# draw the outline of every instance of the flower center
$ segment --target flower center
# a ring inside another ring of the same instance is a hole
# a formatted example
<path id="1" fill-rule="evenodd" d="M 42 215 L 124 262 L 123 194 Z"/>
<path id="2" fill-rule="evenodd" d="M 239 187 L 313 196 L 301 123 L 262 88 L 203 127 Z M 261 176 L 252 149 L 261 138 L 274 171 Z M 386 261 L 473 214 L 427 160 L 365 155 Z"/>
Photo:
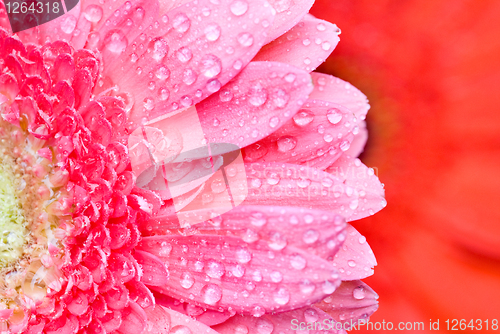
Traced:
<path id="1" fill-rule="evenodd" d="M 15 176 L 8 164 L 4 164 L 4 159 L 0 159 L 0 247 L 0 268 L 6 267 L 16 261 L 22 256 L 26 238 L 27 231 L 23 212 L 16 195 L 15 180 Z"/>

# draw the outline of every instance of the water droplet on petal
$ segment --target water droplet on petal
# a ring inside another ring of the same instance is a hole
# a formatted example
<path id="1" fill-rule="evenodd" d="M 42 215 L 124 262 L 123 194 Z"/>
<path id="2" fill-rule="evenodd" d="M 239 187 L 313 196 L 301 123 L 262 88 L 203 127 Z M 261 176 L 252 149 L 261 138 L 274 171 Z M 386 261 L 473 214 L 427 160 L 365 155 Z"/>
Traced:
<path id="1" fill-rule="evenodd" d="M 248 95 L 248 100 L 251 105 L 257 107 L 262 106 L 267 100 L 268 94 L 266 89 L 259 85 L 256 85 L 249 90 Z"/>
<path id="2" fill-rule="evenodd" d="M 278 283 L 282 281 L 283 277 L 283 276 L 279 271 L 275 271 L 270 274 L 270 276 L 272 281 L 276 283 Z"/>
<path id="3" fill-rule="evenodd" d="M 248 8 L 248 4 L 246 1 L 240 0 L 236 0 L 231 3 L 230 8 L 231 13 L 235 15 L 235 16 L 239 16 L 243 15 L 247 12 Z"/>
<path id="4" fill-rule="evenodd" d="M 320 235 L 318 231 L 313 229 L 311 229 L 304 232 L 302 240 L 307 244 L 312 244 L 316 242 L 319 238 Z"/>
<path id="5" fill-rule="evenodd" d="M 101 20 L 103 15 L 103 11 L 101 7 L 97 5 L 91 5 L 87 6 L 83 14 L 84 14 L 85 19 L 93 23 L 97 23 Z"/>
<path id="6" fill-rule="evenodd" d="M 60 21 L 60 26 L 62 31 L 67 34 L 71 34 L 75 29 L 76 28 L 77 20 L 73 15 L 68 14 L 63 16 L 61 22 Z"/>
<path id="7" fill-rule="evenodd" d="M 297 270 L 301 270 L 305 268 L 307 263 L 306 259 L 304 259 L 301 255 L 297 254 L 291 256 L 290 263 L 293 268 Z"/>
<path id="8" fill-rule="evenodd" d="M 314 117 L 313 113 L 308 110 L 304 109 L 301 109 L 297 114 L 293 116 L 293 120 L 295 124 L 301 127 L 303 127 L 309 124 L 313 121 Z"/>
<path id="9" fill-rule="evenodd" d="M 278 151 L 283 152 L 287 152 L 295 148 L 297 144 L 297 140 L 293 137 L 289 136 L 284 136 L 286 137 L 282 137 L 277 140 Z"/>
<path id="10" fill-rule="evenodd" d="M 304 317 L 305 321 L 309 323 L 313 323 L 317 321 L 319 318 L 317 311 L 311 308 L 307 308 L 309 309 L 304 310 Z"/>
<path id="11" fill-rule="evenodd" d="M 200 292 L 203 297 L 203 301 L 207 304 L 211 305 L 215 305 L 217 302 L 221 300 L 222 296 L 222 291 L 220 287 L 214 284 L 207 284 L 202 288 Z"/>
<path id="12" fill-rule="evenodd" d="M 115 30 L 110 31 L 106 36 L 104 43 L 105 46 L 110 52 L 115 53 L 121 53 L 125 50 L 128 45 L 128 41 L 123 32 L 120 30 L 115 29 Z"/>
<path id="13" fill-rule="evenodd" d="M 171 334 L 193 334 L 191 330 L 187 327 L 182 325 L 178 325 L 171 328 L 169 332 Z"/>
<path id="14" fill-rule="evenodd" d="M 170 75 L 170 71 L 166 66 L 162 65 L 159 65 L 155 72 L 155 76 L 160 80 L 164 80 L 168 79 Z"/>
<path id="15" fill-rule="evenodd" d="M 226 185 L 223 179 L 219 178 L 217 178 L 213 180 L 211 184 L 211 191 L 217 194 L 224 192 L 226 189 Z"/>
<path id="16" fill-rule="evenodd" d="M 327 117 L 328 121 L 332 124 L 338 124 L 342 119 L 342 114 L 339 109 L 334 108 L 327 110 Z"/>
<path id="17" fill-rule="evenodd" d="M 278 117 L 276 116 L 272 117 L 269 121 L 269 125 L 271 128 L 275 128 L 279 125 L 279 121 L 280 122 Z"/>
<path id="18" fill-rule="evenodd" d="M 214 23 L 206 26 L 206 27 L 204 30 L 205 38 L 209 41 L 213 42 L 218 40 L 221 34 L 221 30 L 220 26 Z"/>
<path id="19" fill-rule="evenodd" d="M 191 22 L 187 15 L 183 13 L 178 13 L 174 18 L 172 22 L 173 27 L 177 32 L 181 33 L 185 33 L 190 28 Z"/>
<path id="20" fill-rule="evenodd" d="M 363 287 L 362 286 L 355 288 L 353 291 L 353 297 L 358 300 L 364 299 L 365 297 L 365 292 Z"/>
<path id="21" fill-rule="evenodd" d="M 254 40 L 252 35 L 249 33 L 240 33 L 237 37 L 237 39 L 240 45 L 244 47 L 249 47 L 254 44 L 253 43 Z"/>
<path id="22" fill-rule="evenodd" d="M 253 307 L 252 312 L 251 312 L 254 317 L 260 317 L 264 315 L 265 314 L 265 310 L 262 306 L 258 305 L 257 305 Z"/>
<path id="23" fill-rule="evenodd" d="M 180 279 L 180 285 L 185 289 L 190 289 L 194 284 L 194 279 L 191 273 L 187 272 L 185 272 L 181 274 Z"/>
<path id="24" fill-rule="evenodd" d="M 159 62 L 166 56 L 167 56 L 169 48 L 166 41 L 162 38 L 158 37 L 149 42 L 148 47 L 148 51 L 151 55 L 151 56 L 155 61 Z"/>
<path id="25" fill-rule="evenodd" d="M 247 249 L 243 248 L 236 250 L 236 257 L 238 262 L 243 264 L 248 263 L 251 259 L 252 257 L 250 253 Z"/>
<path id="26" fill-rule="evenodd" d="M 209 54 L 203 57 L 201 61 L 202 66 L 201 67 L 202 73 L 208 78 L 213 78 L 220 74 L 222 69 L 222 67 L 220 59 L 213 55 Z"/>
<path id="27" fill-rule="evenodd" d="M 315 289 L 315 285 L 310 281 L 307 279 L 306 279 L 300 283 L 299 287 L 301 291 L 304 295 L 307 295 L 312 294 L 312 293 Z"/>
<path id="28" fill-rule="evenodd" d="M 289 302 L 290 298 L 290 293 L 284 288 L 282 287 L 273 293 L 273 298 L 276 303 L 280 305 L 285 305 Z"/>
<path id="29" fill-rule="evenodd" d="M 205 272 L 209 277 L 214 278 L 219 278 L 224 275 L 225 271 L 225 268 L 223 264 L 219 262 L 212 260 L 211 260 L 206 263 L 205 268 Z"/>

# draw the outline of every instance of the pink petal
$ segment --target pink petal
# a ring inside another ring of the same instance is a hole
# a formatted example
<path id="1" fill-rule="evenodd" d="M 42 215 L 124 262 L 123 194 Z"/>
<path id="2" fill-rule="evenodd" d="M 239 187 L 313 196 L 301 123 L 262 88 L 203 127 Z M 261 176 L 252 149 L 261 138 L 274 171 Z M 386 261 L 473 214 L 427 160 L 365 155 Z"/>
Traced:
<path id="1" fill-rule="evenodd" d="M 368 139 L 368 131 L 366 127 L 366 121 L 361 121 L 359 125 L 359 132 L 355 135 L 353 140 L 349 148 L 345 153 L 345 154 L 355 158 L 359 156 L 363 151 Z"/>
<path id="2" fill-rule="evenodd" d="M 264 46 L 254 59 L 254 61 L 275 61 L 289 64 L 307 71 L 311 72 L 324 62 L 334 49 L 340 40 L 338 36 L 340 32 L 336 25 L 320 19 L 312 18 L 305 18 L 282 36 L 270 43 Z"/>
<path id="3" fill-rule="evenodd" d="M 317 169 L 296 165 L 281 163 L 258 163 L 246 164 L 246 173 L 249 179 L 249 195 L 245 201 L 245 205 L 262 205 L 293 206 L 330 211 L 343 216 L 349 221 L 363 218 L 380 210 L 385 204 L 383 197 L 383 188 L 375 175 L 359 161 L 355 163 L 340 165 L 337 169 L 331 168 L 335 174 L 330 174 Z"/>
<path id="4" fill-rule="evenodd" d="M 289 245 L 300 248 L 312 254 L 331 260 L 345 239 L 344 227 L 346 226 L 344 218 L 327 211 L 313 210 L 296 207 L 255 206 L 240 205 L 218 217 L 206 221 L 195 226 L 198 232 L 203 234 L 214 233 L 214 229 L 220 235 L 230 234 L 239 237 L 247 243 L 251 243 L 261 240 L 266 241 L 273 249 L 279 249 Z M 210 217 L 210 211 L 199 210 L 193 213 Z M 154 233 L 166 234 L 166 230 L 153 229 Z"/>
<path id="5" fill-rule="evenodd" d="M 42 45 L 47 42 L 62 41 L 70 42 L 74 33 L 80 33 L 77 28 L 77 24 L 81 9 L 80 0 L 75 7 L 65 14 L 53 20 L 34 28 L 28 30 L 24 32 L 23 41 L 26 35 L 31 34 L 38 35 L 39 43 Z"/>
<path id="6" fill-rule="evenodd" d="M 152 254 L 142 251 L 136 250 L 133 255 L 141 267 L 143 271 L 143 275 L 141 281 L 145 284 L 149 286 L 160 286 L 166 284 L 168 281 L 169 275 L 168 270 L 163 262 L 159 258 Z"/>
<path id="7" fill-rule="evenodd" d="M 346 186 L 347 196 L 352 191 L 360 196 L 357 206 L 369 209 L 367 215 L 372 215 L 385 207 L 387 203 L 384 197 L 384 187 L 380 182 L 376 173 L 376 169 L 370 168 L 361 163 L 359 159 L 350 157 L 344 154 L 329 167 L 326 171 L 338 178 L 342 179 Z M 347 220 L 354 220 L 364 218 L 366 213 L 359 213 L 359 209 L 355 209 L 355 214 Z M 350 202 L 351 209 L 355 207 L 356 203 Z"/>
<path id="8" fill-rule="evenodd" d="M 194 304 L 213 309 L 230 309 L 235 312 L 256 315 L 278 310 L 283 311 L 308 305 L 333 292 L 339 283 L 338 276 L 331 263 L 293 246 L 288 246 L 277 248 L 262 239 L 247 245 L 240 238 L 229 236 L 205 235 L 193 235 L 188 237 L 176 235 L 145 237 L 138 247 L 153 253 L 169 263 L 170 280 L 164 287 L 154 287 L 155 290 L 178 299 L 187 300 Z"/>
<path id="9" fill-rule="evenodd" d="M 344 281 L 335 292 L 319 303 L 315 304 L 315 306 L 327 313 L 337 321 L 343 324 L 345 329 L 350 330 L 350 324 L 357 324 L 367 322 L 369 318 L 378 308 L 378 295 L 367 285 L 361 281 L 358 280 L 354 281 Z"/>
<path id="10" fill-rule="evenodd" d="M 122 323 L 117 332 L 123 334 L 141 334 L 145 331 L 148 318 L 146 313 L 141 307 L 134 303 L 130 303 L 128 307 L 122 311 Z"/>
<path id="11" fill-rule="evenodd" d="M 218 334 L 218 333 L 202 323 L 191 318 L 185 315 L 175 311 L 167 308 L 163 308 L 164 311 L 170 315 L 171 322 L 170 333 L 197 333 L 214 334 Z M 157 334 L 167 334 L 167 332 L 164 333 L 160 332 Z M 156 307 L 161 307 L 160 305 Z"/>
<path id="12" fill-rule="evenodd" d="M 245 148 L 243 151 L 247 162 L 284 162 L 300 164 L 323 169 L 329 166 L 348 149 L 354 137 L 353 130 L 357 125 L 357 120 L 349 109 L 334 103 L 318 100 L 308 100 L 297 113 L 282 127 L 272 134 L 253 145 Z"/>
<path id="13" fill-rule="evenodd" d="M 314 85 L 315 88 L 308 98 L 327 101 L 339 104 L 347 108 L 353 112 L 359 120 L 364 120 L 369 109 L 368 99 L 366 97 L 363 93 L 349 83 L 333 76 L 316 72 L 311 73 Z"/>
<path id="14" fill-rule="evenodd" d="M 364 236 L 363 236 L 350 225 L 348 223 L 346 230 L 347 234 L 346 239 L 340 249 L 335 256 L 333 262 L 334 267 L 339 270 L 342 280 L 356 280 L 365 278 L 373 274 L 373 267 L 377 265 L 377 262 L 373 253 Z"/>
<path id="15" fill-rule="evenodd" d="M 147 323 L 144 334 L 150 333 L 151 334 L 166 334 L 170 333 L 171 323 L 171 318 L 170 313 L 166 311 L 166 309 L 159 305 L 157 305 L 153 308 L 152 306 L 144 310 L 147 316 Z"/>
<path id="16" fill-rule="evenodd" d="M 313 4 L 315 0 L 302 0 L 298 1 L 290 0 L 271 0 L 268 2 L 272 5 L 276 12 L 276 16 L 267 39 L 267 43 L 268 43 L 282 35 L 293 27 L 306 15 Z"/>
<path id="17" fill-rule="evenodd" d="M 232 316 L 231 312 L 227 311 L 220 312 L 215 310 L 205 309 L 195 305 L 184 302 L 178 300 L 162 294 L 156 293 L 156 304 L 175 311 L 179 312 L 197 320 L 208 326 L 212 326 L 224 322 Z"/>
<path id="18" fill-rule="evenodd" d="M 297 111 L 307 98 L 313 88 L 311 84 L 310 77 L 307 72 L 285 64 L 270 62 L 251 62 L 239 75 L 225 86 L 217 93 L 197 105 L 197 109 L 204 132 L 208 141 L 216 143 L 232 143 L 242 147 L 246 146 L 262 138 L 266 137 L 288 121 Z"/>
<path id="19" fill-rule="evenodd" d="M 219 334 L 227 334 L 242 333 L 251 334 L 274 333 L 294 333 L 292 332 L 313 334 L 328 333 L 347 334 L 342 328 L 330 315 L 315 307 L 307 307 L 292 311 L 270 315 L 265 315 L 259 318 L 248 316 L 235 315 L 222 324 L 213 327 Z M 307 329 L 308 324 L 310 329 Z"/>
<path id="20" fill-rule="evenodd" d="M 263 45 L 269 25 L 273 19 L 272 8 L 263 0 L 258 0 L 250 2 L 244 14 L 238 16 L 231 13 L 231 4 L 233 0 L 221 0 L 215 4 L 208 0 L 200 0 L 176 8 L 157 21 L 139 37 L 133 40 L 119 34 L 111 36 L 117 42 L 110 45 L 117 48 L 109 50 L 110 43 L 105 43 L 108 47 L 103 56 L 106 65 L 105 74 L 123 91 L 133 92 L 135 101 L 129 120 L 139 125 L 145 118 L 149 120 L 194 105 L 216 91 L 239 73 Z M 137 47 L 145 44 L 144 39 L 152 40 L 143 48 Z M 204 18 L 208 12 L 211 19 Z M 259 17 L 259 22 L 255 21 L 253 17 Z"/>

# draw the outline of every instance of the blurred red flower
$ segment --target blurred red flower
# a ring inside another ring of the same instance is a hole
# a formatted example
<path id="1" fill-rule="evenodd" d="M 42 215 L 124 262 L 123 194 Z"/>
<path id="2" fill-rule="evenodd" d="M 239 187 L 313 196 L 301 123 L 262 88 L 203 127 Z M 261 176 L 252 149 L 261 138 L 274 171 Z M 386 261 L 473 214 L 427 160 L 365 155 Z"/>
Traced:
<path id="1" fill-rule="evenodd" d="M 413 322 L 422 320 L 429 331 L 429 319 L 440 320 L 440 331 L 446 331 L 446 319 L 481 319 L 484 331 L 486 321 L 500 318 L 500 217 L 500 115 L 498 111 L 500 75 L 500 1 L 416 0 L 384 0 L 378 1 L 318 0 L 312 10 L 312 14 L 335 23 L 342 29 L 341 42 L 331 58 L 319 69 L 349 81 L 366 93 L 372 105 L 368 118 L 370 138 L 362 158 L 368 165 L 376 166 L 382 179 L 386 182 L 386 195 L 389 206 L 381 213 L 356 225 L 370 240 L 379 264 L 376 275 L 366 281 L 380 294 L 380 307 L 370 321 Z"/>

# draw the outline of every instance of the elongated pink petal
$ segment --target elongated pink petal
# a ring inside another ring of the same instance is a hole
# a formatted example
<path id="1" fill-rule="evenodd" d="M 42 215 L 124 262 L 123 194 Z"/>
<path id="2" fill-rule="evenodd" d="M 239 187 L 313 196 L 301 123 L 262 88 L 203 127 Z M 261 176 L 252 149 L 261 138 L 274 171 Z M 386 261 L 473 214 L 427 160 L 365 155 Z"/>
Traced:
<path id="1" fill-rule="evenodd" d="M 314 2 L 314 0 L 269 0 L 276 12 L 276 16 L 268 36 L 266 44 L 282 35 L 294 26 L 308 13 Z M 245 0 L 241 0 L 239 1 L 248 2 Z"/>
<path id="2" fill-rule="evenodd" d="M 349 148 L 345 153 L 345 154 L 350 156 L 356 158 L 364 151 L 364 148 L 368 139 L 368 131 L 366 127 L 366 121 L 361 121 L 359 124 L 359 132 L 354 135 L 354 138 Z"/>
<path id="3" fill-rule="evenodd" d="M 377 177 L 375 169 L 366 167 L 358 158 L 353 158 L 344 154 L 331 165 L 325 171 L 336 177 L 342 179 L 346 187 L 346 194 L 349 195 L 350 191 L 353 190 L 358 193 L 360 197 L 358 202 L 350 203 L 351 209 L 362 206 L 368 208 L 368 214 L 371 215 L 385 207 L 387 203 L 384 197 L 384 188 Z M 355 214 L 350 220 L 354 220 L 362 218 Z"/>
<path id="4" fill-rule="evenodd" d="M 155 308 L 151 307 L 144 309 L 147 316 L 147 323 L 144 334 L 166 334 L 170 333 L 170 328 L 172 327 L 170 313 L 165 310 L 162 306 L 156 304 Z"/>
<path id="5" fill-rule="evenodd" d="M 350 225 L 348 223 L 346 230 L 346 239 L 340 249 L 336 254 L 333 261 L 333 266 L 339 270 L 342 280 L 356 280 L 365 278 L 373 274 L 373 267 L 378 265 L 373 252 L 367 242 L 365 237 L 363 236 Z"/>
<path id="6" fill-rule="evenodd" d="M 351 325 L 355 325 L 367 322 L 369 318 L 378 308 L 378 295 L 367 285 L 361 281 L 357 280 L 355 281 L 344 281 L 334 293 L 315 305 L 317 307 L 330 315 L 337 321 L 343 324 L 344 328 L 348 330 L 353 329 Z"/>
<path id="7" fill-rule="evenodd" d="M 274 333 L 290 333 L 292 332 L 314 334 L 326 333 L 339 334 L 346 334 L 345 330 L 329 315 L 316 307 L 307 307 L 292 311 L 270 315 L 265 315 L 259 318 L 247 316 L 236 315 L 225 322 L 219 325 L 213 327 L 218 333 L 223 334 L 244 333 L 251 334 Z"/>
<path id="8" fill-rule="evenodd" d="M 122 322 L 120 327 L 118 328 L 117 332 L 123 334 L 141 334 L 145 332 L 147 321 L 147 315 L 141 307 L 134 303 L 130 303 L 128 307 L 122 311 Z"/>
<path id="9" fill-rule="evenodd" d="M 327 101 L 339 104 L 347 108 L 353 112 L 359 120 L 364 120 L 369 109 L 370 108 L 367 97 L 360 91 L 349 83 L 333 76 L 316 72 L 311 73 L 314 85 L 315 88 L 308 98 Z"/>
<path id="10" fill-rule="evenodd" d="M 193 235 L 188 237 L 169 235 L 168 236 L 144 237 L 138 247 L 153 253 L 169 263 L 170 281 L 163 287 L 154 287 L 156 291 L 205 307 L 215 309 L 220 307 L 241 313 L 257 315 L 272 311 L 293 309 L 307 305 L 333 292 L 339 283 L 338 276 L 331 263 L 293 246 L 286 246 L 277 248 L 262 240 L 247 244 L 239 238 L 230 236 L 204 235 Z"/>
<path id="11" fill-rule="evenodd" d="M 208 326 L 212 326 L 223 322 L 230 318 L 233 314 L 228 311 L 223 311 L 221 312 L 217 310 L 206 309 L 186 302 L 182 302 L 178 300 L 163 294 L 159 293 L 155 293 L 155 297 L 156 304 L 183 314 L 195 319 Z"/>
<path id="12" fill-rule="evenodd" d="M 171 323 L 170 332 L 160 332 L 157 334 L 177 333 L 182 334 L 186 333 L 190 333 L 219 334 L 209 327 L 198 321 L 194 320 L 188 316 L 167 308 L 163 308 L 164 311 L 170 315 Z M 161 305 L 156 307 L 162 307 Z"/>
<path id="13" fill-rule="evenodd" d="M 283 248 L 287 245 L 292 245 L 322 258 L 331 260 L 345 239 L 344 227 L 346 226 L 344 218 L 327 211 L 314 210 L 296 207 L 262 206 L 254 206 L 240 205 L 218 217 L 205 221 L 193 226 L 202 234 L 217 234 L 222 235 L 229 234 L 239 237 L 247 243 L 252 243 L 258 240 L 266 241 L 271 248 L 278 249 Z M 165 227 L 158 228 L 155 220 L 148 225 L 151 228 L 146 228 L 150 233 L 159 234 L 166 234 L 170 231 Z M 207 217 L 211 217 L 209 209 L 192 212 Z M 181 226 L 171 224 L 168 229 L 177 229 Z M 170 221 L 174 222 L 173 216 Z"/>
<path id="14" fill-rule="evenodd" d="M 169 276 L 168 271 L 165 265 L 159 258 L 152 254 L 138 250 L 134 252 L 134 257 L 141 266 L 143 273 L 141 281 L 145 284 L 149 286 L 160 286 L 166 284 L 168 281 Z"/>
<path id="15" fill-rule="evenodd" d="M 304 166 L 281 163 L 256 163 L 246 164 L 246 173 L 249 179 L 249 195 L 245 201 L 246 205 L 262 205 L 295 206 L 330 211 L 343 216 L 349 221 L 360 219 L 373 214 L 383 208 L 385 201 L 383 197 L 383 189 L 377 177 L 373 175 L 373 170 L 368 169 L 358 160 L 349 164 L 338 165 L 336 171 L 333 167 L 329 168 L 337 174 L 330 174 L 317 169 Z"/>
<path id="16" fill-rule="evenodd" d="M 264 46 L 255 57 L 253 61 L 276 61 L 289 64 L 307 71 L 311 72 L 324 62 L 334 49 L 340 40 L 338 36 L 340 31 L 336 25 L 326 21 L 314 18 L 305 18 L 286 33 L 270 43 Z"/>
<path id="17" fill-rule="evenodd" d="M 358 122 L 352 111 L 337 104 L 319 100 L 307 100 L 297 114 L 282 127 L 267 137 L 243 150 L 246 162 L 284 162 L 302 164 L 320 169 L 324 169 L 334 163 L 349 147 L 354 137 L 353 131 Z"/>
<path id="18" fill-rule="evenodd" d="M 309 74 L 304 71 L 289 65 L 273 62 L 251 62 L 239 75 L 225 86 L 217 93 L 197 105 L 197 109 L 204 132 L 209 142 L 232 143 L 242 147 L 249 145 L 267 136 L 284 124 L 294 115 L 307 98 L 313 88 Z"/>
<path id="19" fill-rule="evenodd" d="M 63 15 L 53 20 L 34 28 L 28 30 L 23 34 L 34 34 L 38 39 L 40 44 L 42 45 L 47 42 L 62 41 L 70 42 L 77 28 L 78 18 L 80 17 L 81 9 L 81 4 L 79 1 L 75 7 Z M 61 6 L 60 11 L 64 10 Z"/>
<path id="20" fill-rule="evenodd" d="M 272 8 L 263 0 L 250 1 L 244 14 L 236 15 L 231 12 L 231 0 L 221 0 L 215 4 L 208 0 L 200 0 L 177 7 L 159 19 L 135 40 L 130 40 L 118 33 L 110 36 L 116 43 L 103 43 L 106 48 L 103 57 L 109 63 L 104 72 L 121 91 L 135 91 L 134 101 L 129 120 L 139 125 L 144 118 L 148 120 L 192 106 L 218 90 L 243 69 L 263 45 L 269 25 L 273 19 Z M 206 12 L 210 12 L 210 19 L 204 18 Z M 254 21 L 252 17 L 259 17 L 259 21 Z"/>

